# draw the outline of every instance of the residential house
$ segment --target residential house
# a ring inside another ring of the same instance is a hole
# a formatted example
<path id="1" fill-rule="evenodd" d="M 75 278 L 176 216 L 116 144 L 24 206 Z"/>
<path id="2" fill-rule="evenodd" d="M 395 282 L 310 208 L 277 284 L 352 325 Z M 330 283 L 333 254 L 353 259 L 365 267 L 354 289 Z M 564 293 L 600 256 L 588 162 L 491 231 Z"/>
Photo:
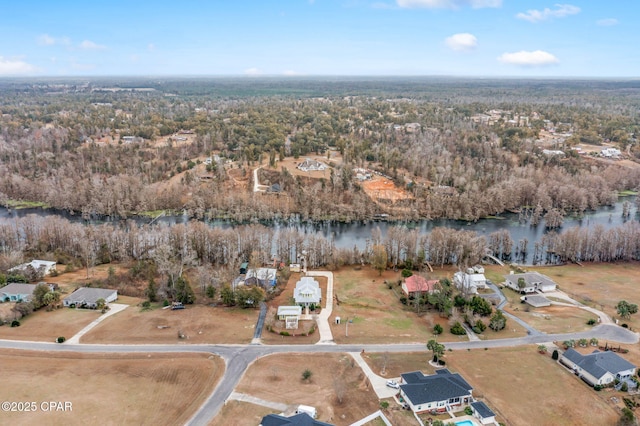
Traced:
<path id="1" fill-rule="evenodd" d="M 572 370 L 587 383 L 592 386 L 601 385 L 607 385 L 613 383 L 616 379 L 619 380 L 629 379 L 634 376 L 637 367 L 615 353 L 610 351 L 603 352 L 596 350 L 592 354 L 583 355 L 574 349 L 569 347 L 561 356 L 559 361 L 564 365 Z"/>
<path id="2" fill-rule="evenodd" d="M 274 287 L 277 282 L 277 270 L 274 268 L 258 268 L 256 269 L 248 269 L 246 273 L 244 281 L 246 285 L 258 285 L 262 287 Z"/>
<path id="3" fill-rule="evenodd" d="M 401 374 L 400 395 L 406 402 L 414 413 L 433 412 L 440 412 L 457 411 L 462 409 L 473 401 L 472 390 L 474 389 L 457 373 L 452 373 L 447 369 L 438 369 L 435 374 L 427 376 L 419 371 Z"/>
<path id="4" fill-rule="evenodd" d="M 259 426 L 334 426 L 332 425 L 315 419 L 306 413 L 299 413 L 289 417 L 285 417 L 281 415 L 274 414 L 270 414 L 262 418 Z"/>
<path id="5" fill-rule="evenodd" d="M 505 276 L 505 285 L 523 294 L 539 292 L 548 292 L 555 291 L 557 286 L 555 282 L 548 277 L 537 272 L 527 272 L 525 273 L 516 274 L 512 273 Z"/>
<path id="6" fill-rule="evenodd" d="M 31 262 L 18 265 L 8 270 L 8 272 L 24 272 L 30 267 L 37 271 L 42 271 L 43 276 L 50 274 L 56 270 L 56 261 L 36 260 L 32 260 Z"/>
<path id="7" fill-rule="evenodd" d="M 319 283 L 311 277 L 305 276 L 298 281 L 294 289 L 294 299 L 296 304 L 307 306 L 320 304 L 322 298 Z"/>
<path id="8" fill-rule="evenodd" d="M 415 297 L 420 294 L 429 293 L 433 293 L 437 288 L 438 280 L 428 280 L 422 276 L 416 275 L 412 275 L 404 280 L 402 284 L 402 289 L 407 297 Z"/>
<path id="9" fill-rule="evenodd" d="M 324 163 L 311 159 L 307 158 L 302 162 L 297 165 L 298 169 L 306 172 L 309 171 L 322 171 L 326 169 L 327 167 Z"/>
<path id="10" fill-rule="evenodd" d="M 473 416 L 477 418 L 483 425 L 492 424 L 496 424 L 495 417 L 495 413 L 483 402 L 481 401 L 471 402 L 470 407 L 471 407 Z"/>
<path id="11" fill-rule="evenodd" d="M 469 268 L 464 272 L 460 271 L 455 273 L 453 278 L 454 284 L 459 290 L 467 294 L 477 294 L 479 289 L 483 289 L 487 288 L 486 278 L 484 274 L 484 268 L 480 267 L 475 267 L 473 268 Z"/>
<path id="12" fill-rule="evenodd" d="M 25 302 L 30 301 L 33 294 L 34 289 L 36 288 L 36 284 L 11 283 L 1 288 L 0 289 L 0 302 Z"/>
<path id="13" fill-rule="evenodd" d="M 104 299 L 105 303 L 109 303 L 117 300 L 117 290 L 106 289 L 86 287 L 82 287 L 77 289 L 63 300 L 63 305 L 69 307 L 96 308 L 98 299 Z"/>
<path id="14" fill-rule="evenodd" d="M 278 306 L 277 314 L 278 320 L 285 320 L 286 329 L 298 329 L 298 322 L 302 314 L 302 306 L 295 306 Z"/>
<path id="15" fill-rule="evenodd" d="M 601 155 L 606 158 L 616 158 L 620 157 L 621 153 L 620 149 L 614 148 L 605 148 L 601 150 Z"/>

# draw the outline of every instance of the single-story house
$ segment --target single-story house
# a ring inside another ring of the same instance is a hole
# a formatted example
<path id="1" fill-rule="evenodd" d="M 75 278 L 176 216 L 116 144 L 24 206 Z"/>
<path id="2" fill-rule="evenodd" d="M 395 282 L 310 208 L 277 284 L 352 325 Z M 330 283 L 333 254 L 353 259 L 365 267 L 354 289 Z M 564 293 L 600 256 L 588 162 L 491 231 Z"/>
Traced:
<path id="1" fill-rule="evenodd" d="M 315 419 L 306 413 L 299 413 L 289 417 L 285 417 L 281 415 L 274 414 L 270 414 L 262 418 L 259 426 L 334 426 L 332 425 Z"/>
<path id="2" fill-rule="evenodd" d="M 621 380 L 630 378 L 634 376 L 637 367 L 615 353 L 610 351 L 606 351 L 602 352 L 597 350 L 590 354 L 586 355 L 581 354 L 573 348 L 570 348 L 562 354 L 559 361 L 567 367 L 573 370 L 575 374 L 581 378 L 591 386 L 600 385 L 607 385 L 613 383 L 616 379 Z"/>
<path id="3" fill-rule="evenodd" d="M 479 289 L 483 289 L 487 288 L 486 278 L 484 272 L 484 268 L 481 269 L 483 272 L 476 272 L 476 269 L 470 268 L 465 272 L 460 271 L 455 273 L 453 278 L 454 284 L 459 290 L 468 294 L 477 294 Z"/>
<path id="4" fill-rule="evenodd" d="M 105 303 L 109 303 L 117 300 L 117 290 L 105 289 L 86 287 L 82 287 L 77 289 L 63 300 L 63 305 L 69 307 L 77 307 L 96 308 L 98 299 L 104 299 Z"/>
<path id="5" fill-rule="evenodd" d="M 534 307 L 544 307 L 549 306 L 551 305 L 551 301 L 545 297 L 540 295 L 527 295 L 521 297 L 521 300 L 526 303 Z"/>
<path id="6" fill-rule="evenodd" d="M 298 329 L 298 322 L 302 314 L 302 306 L 295 306 L 279 306 L 277 312 L 277 316 L 279 320 L 284 320 L 286 324 L 287 329 Z"/>
<path id="7" fill-rule="evenodd" d="M 296 304 L 302 304 L 306 306 L 313 304 L 320 304 L 322 298 L 319 283 L 311 277 L 305 276 L 298 281 L 294 289 L 294 299 Z"/>
<path id="8" fill-rule="evenodd" d="M 527 272 L 525 273 L 516 274 L 512 273 L 505 276 L 505 285 L 513 289 L 514 290 L 524 294 L 528 293 L 543 292 L 550 292 L 556 290 L 557 284 L 550 278 L 537 272 Z"/>
<path id="9" fill-rule="evenodd" d="M 495 417 L 495 413 L 483 402 L 481 401 L 471 402 L 470 406 L 472 410 L 473 416 L 477 418 L 483 425 L 490 424 L 496 424 Z"/>
<path id="10" fill-rule="evenodd" d="M 18 265 L 8 270 L 8 272 L 23 272 L 30 266 L 36 271 L 42 270 L 43 276 L 50 274 L 56 270 L 56 261 L 36 260 L 32 260 L 31 262 Z"/>
<path id="11" fill-rule="evenodd" d="M 302 162 L 297 165 L 297 169 L 304 171 L 322 171 L 326 169 L 327 167 L 324 163 L 314 160 L 307 158 Z"/>
<path id="12" fill-rule="evenodd" d="M 277 270 L 274 268 L 258 268 L 256 269 L 248 269 L 246 273 L 244 281 L 246 285 L 258 285 L 263 287 L 267 287 L 269 286 L 274 287 L 277 282 Z"/>
<path id="13" fill-rule="evenodd" d="M 33 284 L 11 283 L 1 288 L 0 289 L 0 302 L 25 302 L 31 300 L 32 294 L 37 285 Z"/>
<path id="14" fill-rule="evenodd" d="M 428 280 L 422 276 L 416 275 L 412 275 L 404 280 L 401 287 L 403 291 L 407 297 L 414 297 L 419 294 L 429 293 L 433 293 L 436 289 L 439 282 L 438 280 Z"/>
<path id="15" fill-rule="evenodd" d="M 414 413 L 457 411 L 473 401 L 472 392 L 473 388 L 457 373 L 452 373 L 447 369 L 438 369 L 435 374 L 427 376 L 419 371 L 401 374 L 400 395 L 406 402 Z"/>

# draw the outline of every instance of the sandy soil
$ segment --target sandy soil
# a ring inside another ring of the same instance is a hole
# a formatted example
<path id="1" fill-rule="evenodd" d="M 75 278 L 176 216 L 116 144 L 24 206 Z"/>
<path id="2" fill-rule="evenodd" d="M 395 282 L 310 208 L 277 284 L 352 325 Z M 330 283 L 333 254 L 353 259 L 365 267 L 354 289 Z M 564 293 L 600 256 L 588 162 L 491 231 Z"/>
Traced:
<path id="1" fill-rule="evenodd" d="M 262 406 L 240 401 L 231 400 L 226 403 L 218 414 L 209 424 L 211 426 L 228 426 L 234 424 L 259 425 L 263 417 L 269 414 L 281 414 L 277 410 L 273 410 Z M 235 419 L 235 423 L 232 419 Z"/>
<path id="2" fill-rule="evenodd" d="M 2 412 L 2 424 L 23 425 L 45 424 L 50 425 L 69 425 L 94 424 L 111 425 L 134 424 L 140 425 L 183 424 L 192 416 L 217 384 L 224 371 L 224 362 L 219 358 L 204 354 L 161 354 L 109 355 L 99 354 L 77 355 L 65 353 L 25 352 L 0 351 L 0 374 L 3 378 L 3 385 L 0 390 L 0 398 L 4 401 L 36 402 L 38 410 L 34 412 Z M 45 412 L 40 408 L 43 401 L 69 401 L 73 411 Z"/>
<path id="3" fill-rule="evenodd" d="M 0 327 L 0 339 L 41 341 L 52 342 L 58 337 L 62 336 L 68 339 L 74 335 L 100 316 L 100 311 L 83 309 L 60 308 L 49 312 L 44 309 L 41 309 L 20 320 L 21 325 L 18 327 L 10 327 L 9 324 Z"/>
<path id="4" fill-rule="evenodd" d="M 282 354 L 273 355 L 259 359 L 248 369 L 236 390 L 240 392 L 271 401 L 294 405 L 304 404 L 316 407 L 319 420 L 329 422 L 339 426 L 348 425 L 377 410 L 379 406 L 376 394 L 368 385 L 368 381 L 360 369 L 348 354 Z M 336 388 L 342 388 L 345 396 L 341 404 L 336 397 Z M 303 381 L 302 374 L 307 368 L 312 374 L 310 381 Z M 222 424 L 233 424 L 223 422 L 230 419 L 221 419 Z M 248 421 L 241 424 L 253 424 Z"/>
<path id="5" fill-rule="evenodd" d="M 378 201 L 384 200 L 394 202 L 401 200 L 412 199 L 412 195 L 403 189 L 396 186 L 391 180 L 375 175 L 373 175 L 373 179 L 361 182 L 361 184 L 366 194 L 372 199 Z"/>
<path id="6" fill-rule="evenodd" d="M 125 344 L 148 343 L 239 343 L 249 344 L 252 338 L 259 311 L 251 309 L 243 309 L 190 305 L 183 310 L 157 309 L 144 311 L 136 307 L 131 307 L 105 320 L 80 339 L 82 343 L 121 343 Z M 185 339 L 178 339 L 179 330 L 185 335 Z"/>

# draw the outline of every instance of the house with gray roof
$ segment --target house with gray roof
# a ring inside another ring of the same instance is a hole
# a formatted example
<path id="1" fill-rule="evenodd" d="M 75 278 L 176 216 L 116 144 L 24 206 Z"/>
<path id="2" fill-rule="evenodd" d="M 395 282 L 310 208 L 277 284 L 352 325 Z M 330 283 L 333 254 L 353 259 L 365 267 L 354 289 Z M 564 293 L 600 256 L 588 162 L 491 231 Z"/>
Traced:
<path id="1" fill-rule="evenodd" d="M 535 272 L 527 272 L 516 274 L 513 273 L 505 276 L 505 285 L 518 292 L 525 294 L 539 292 L 547 292 L 556 291 L 557 285 L 552 279 L 545 275 Z"/>
<path id="2" fill-rule="evenodd" d="M 105 303 L 109 303 L 115 301 L 117 298 L 117 290 L 84 287 L 80 287 L 63 300 L 63 305 L 68 307 L 95 308 L 97 307 L 97 301 L 100 299 L 104 299 Z"/>
<path id="3" fill-rule="evenodd" d="M 1 288 L 0 289 L 0 302 L 26 302 L 31 300 L 36 284 L 11 283 Z"/>
<path id="4" fill-rule="evenodd" d="M 300 413 L 289 417 L 285 417 L 281 415 L 270 414 L 262 418 L 259 426 L 334 426 L 332 425 L 315 419 L 306 413 Z"/>
<path id="5" fill-rule="evenodd" d="M 483 425 L 488 424 L 496 424 L 495 417 L 495 413 L 483 402 L 481 401 L 471 402 L 470 406 L 472 410 L 473 416 L 477 418 Z"/>
<path id="6" fill-rule="evenodd" d="M 457 373 L 452 373 L 447 369 L 438 369 L 435 374 L 426 376 L 422 372 L 418 371 L 402 374 L 400 383 L 400 396 L 406 401 L 410 408 L 415 413 L 430 412 L 440 412 L 457 411 L 462 409 L 473 401 L 472 390 L 474 389 Z"/>
<path id="7" fill-rule="evenodd" d="M 629 379 L 635 374 L 636 366 L 632 364 L 614 352 L 608 351 L 603 352 L 596 350 L 592 354 L 583 355 L 574 349 L 570 348 L 563 353 L 559 360 L 564 365 L 569 368 L 578 376 L 591 386 L 599 385 L 604 386 L 613 383 L 616 379 L 620 380 Z"/>

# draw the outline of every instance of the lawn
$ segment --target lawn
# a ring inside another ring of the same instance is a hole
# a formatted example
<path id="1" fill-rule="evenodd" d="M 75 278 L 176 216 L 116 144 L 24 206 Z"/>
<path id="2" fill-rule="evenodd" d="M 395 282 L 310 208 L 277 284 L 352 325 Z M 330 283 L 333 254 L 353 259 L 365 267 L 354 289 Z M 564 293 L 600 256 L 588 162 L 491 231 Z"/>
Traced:
<path id="1" fill-rule="evenodd" d="M 218 414 L 209 424 L 209 426 L 227 426 L 233 424 L 259 425 L 263 417 L 269 414 L 281 414 L 275 410 L 261 406 L 245 402 L 233 400 L 229 400 L 222 408 Z M 242 423 L 239 423 L 239 419 L 242 419 Z"/>
<path id="2" fill-rule="evenodd" d="M 53 342 L 57 337 L 62 336 L 70 338 L 101 315 L 100 311 L 81 309 L 60 308 L 49 312 L 44 309 L 36 311 L 20 320 L 21 325 L 18 327 L 12 327 L 8 324 L 0 327 L 0 339 L 17 340 L 27 340 Z M 12 303 L 2 303 L 2 310 L 9 308 Z"/>
<path id="3" fill-rule="evenodd" d="M 249 367 L 235 391 L 270 401 L 292 405 L 304 404 L 316 407 L 319 420 L 331 423 L 338 426 L 349 425 L 379 409 L 379 401 L 374 391 L 370 387 L 366 377 L 352 357 L 347 354 L 336 354 L 321 353 L 317 354 L 279 354 L 260 358 Z M 233 418 L 235 423 L 229 418 L 222 418 L 220 424 L 256 424 L 243 416 L 241 419 L 237 417 Z M 302 373 L 307 369 L 313 373 L 309 380 L 303 380 Z M 338 399 L 339 394 L 344 395 L 341 403 Z"/>
<path id="4" fill-rule="evenodd" d="M 485 350 L 457 351 L 447 354 L 447 365 L 455 372 L 459 372 L 474 388 L 473 394 L 488 404 L 498 416 L 498 420 L 510 425 L 530 425 L 535 419 L 535 424 L 544 425 L 568 425 L 587 424 L 610 425 L 615 423 L 619 416 L 618 412 L 607 401 L 607 393 L 598 393 L 551 359 L 550 355 L 540 355 L 534 346 L 516 347 Z"/>
<path id="5" fill-rule="evenodd" d="M 50 425 L 93 424 L 117 425 L 128 424 L 147 425 L 166 424 L 184 424 L 196 411 L 210 394 L 224 372 L 224 363 L 220 358 L 205 354 L 131 354 L 123 355 L 101 354 L 77 354 L 53 352 L 0 351 L 0 374 L 3 378 L 3 385 L 0 390 L 0 398 L 4 401 L 35 401 L 38 407 L 42 401 L 69 401 L 72 405 L 72 412 L 46 412 L 39 410 L 30 413 L 12 412 L 2 412 L 2 424 L 23 425 L 45 424 Z"/>
<path id="6" fill-rule="evenodd" d="M 385 271 L 381 277 L 377 271 L 367 266 L 360 268 L 346 267 L 334 272 L 334 291 L 335 299 L 332 315 L 330 319 L 334 340 L 338 343 L 425 343 L 433 337 L 433 326 L 437 323 L 442 325 L 445 331 L 438 339 L 444 341 L 456 341 L 461 339 L 449 333 L 448 319 L 439 317 L 438 313 L 430 312 L 416 313 L 413 308 L 400 303 L 399 298 L 402 294 L 401 288 L 396 282 L 402 278 L 399 272 Z M 446 268 L 429 275 L 430 278 L 443 278 L 452 275 Z M 336 317 L 340 317 L 342 324 L 336 325 Z M 392 289 L 389 288 L 385 281 L 392 283 Z"/>
<path id="7" fill-rule="evenodd" d="M 255 309 L 247 309 L 203 306 L 199 305 L 187 305 L 185 310 L 155 309 L 146 311 L 133 306 L 103 321 L 81 338 L 81 343 L 120 343 L 124 344 L 161 343 L 176 343 L 180 342 L 193 343 L 249 343 L 253 337 L 259 311 Z M 186 336 L 183 340 L 178 338 L 179 332 Z"/>

